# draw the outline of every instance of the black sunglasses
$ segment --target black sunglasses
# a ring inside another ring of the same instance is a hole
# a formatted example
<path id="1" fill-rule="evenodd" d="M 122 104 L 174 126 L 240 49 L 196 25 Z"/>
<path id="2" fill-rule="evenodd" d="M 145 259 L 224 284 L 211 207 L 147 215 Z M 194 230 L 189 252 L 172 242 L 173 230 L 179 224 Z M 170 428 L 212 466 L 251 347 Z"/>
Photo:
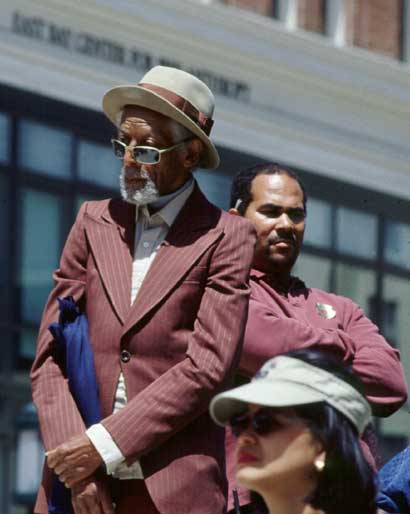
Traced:
<path id="1" fill-rule="evenodd" d="M 178 143 L 170 147 L 163 149 L 158 149 L 154 147 L 148 146 L 135 146 L 130 149 L 134 160 L 135 161 L 141 164 L 156 164 L 160 162 L 161 156 L 163 154 L 171 151 L 181 146 L 193 138 L 189 138 Z M 115 154 L 118 158 L 123 159 L 126 151 L 128 147 L 125 143 L 117 139 L 111 139 L 112 146 Z"/>
<path id="2" fill-rule="evenodd" d="M 229 421 L 232 433 L 235 437 L 239 437 L 240 434 L 250 426 L 255 433 L 259 435 L 266 435 L 282 424 L 277 420 L 278 413 L 273 410 L 273 409 L 265 407 L 258 410 L 252 414 L 247 412 L 233 416 Z"/>

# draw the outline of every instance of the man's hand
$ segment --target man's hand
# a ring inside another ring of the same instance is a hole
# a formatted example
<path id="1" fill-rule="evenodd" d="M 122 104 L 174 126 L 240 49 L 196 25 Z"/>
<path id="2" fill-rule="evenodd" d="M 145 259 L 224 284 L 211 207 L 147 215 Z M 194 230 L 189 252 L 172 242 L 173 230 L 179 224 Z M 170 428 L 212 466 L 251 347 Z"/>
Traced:
<path id="1" fill-rule="evenodd" d="M 114 511 L 112 501 L 106 481 L 97 479 L 94 477 L 90 477 L 73 486 L 71 491 L 72 495 L 72 502 L 75 514 L 114 514 Z"/>
<path id="2" fill-rule="evenodd" d="M 91 476 L 103 462 L 100 455 L 92 444 L 89 438 L 85 435 L 80 435 L 72 438 L 67 442 L 60 445 L 56 448 L 46 453 L 48 466 L 56 473 L 59 478 L 66 486 L 70 488 L 86 478 Z"/>

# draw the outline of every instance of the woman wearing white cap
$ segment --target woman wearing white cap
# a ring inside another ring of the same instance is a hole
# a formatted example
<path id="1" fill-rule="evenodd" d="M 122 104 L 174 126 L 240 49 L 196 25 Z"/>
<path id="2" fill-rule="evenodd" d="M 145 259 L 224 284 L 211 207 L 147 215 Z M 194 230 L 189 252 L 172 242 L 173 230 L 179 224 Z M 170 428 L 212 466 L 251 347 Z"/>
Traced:
<path id="1" fill-rule="evenodd" d="M 237 480 L 240 485 L 258 493 L 262 496 L 270 514 L 307 514 L 318 510 L 330 514 L 372 514 L 376 512 L 375 501 L 376 490 L 374 472 L 365 459 L 360 446 L 359 439 L 370 419 L 370 407 L 361 392 L 360 382 L 350 369 L 331 357 L 315 350 L 297 350 L 267 361 L 250 383 L 217 395 L 213 400 L 210 407 L 211 415 L 218 424 L 229 425 L 237 439 Z"/>

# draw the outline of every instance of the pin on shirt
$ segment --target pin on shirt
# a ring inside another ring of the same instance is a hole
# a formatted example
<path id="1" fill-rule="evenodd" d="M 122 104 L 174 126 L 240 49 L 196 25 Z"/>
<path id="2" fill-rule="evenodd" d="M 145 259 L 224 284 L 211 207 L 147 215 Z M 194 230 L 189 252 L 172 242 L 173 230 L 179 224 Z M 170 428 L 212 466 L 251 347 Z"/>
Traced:
<path id="1" fill-rule="evenodd" d="M 318 302 L 315 304 L 318 315 L 326 319 L 331 319 L 335 317 L 336 316 L 336 312 L 332 306 L 328 304 L 318 303 Z"/>

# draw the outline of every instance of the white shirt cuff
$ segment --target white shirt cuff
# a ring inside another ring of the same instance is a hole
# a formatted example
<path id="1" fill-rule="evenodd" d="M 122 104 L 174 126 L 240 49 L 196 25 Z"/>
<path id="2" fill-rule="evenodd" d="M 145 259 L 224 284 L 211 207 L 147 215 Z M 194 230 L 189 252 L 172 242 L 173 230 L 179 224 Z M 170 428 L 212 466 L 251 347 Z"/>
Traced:
<path id="1" fill-rule="evenodd" d="M 102 424 L 96 424 L 87 429 L 86 434 L 89 438 L 103 460 L 106 466 L 107 474 L 111 475 L 119 464 L 125 460 L 124 456 L 121 451 L 115 443 L 110 434 Z"/>

